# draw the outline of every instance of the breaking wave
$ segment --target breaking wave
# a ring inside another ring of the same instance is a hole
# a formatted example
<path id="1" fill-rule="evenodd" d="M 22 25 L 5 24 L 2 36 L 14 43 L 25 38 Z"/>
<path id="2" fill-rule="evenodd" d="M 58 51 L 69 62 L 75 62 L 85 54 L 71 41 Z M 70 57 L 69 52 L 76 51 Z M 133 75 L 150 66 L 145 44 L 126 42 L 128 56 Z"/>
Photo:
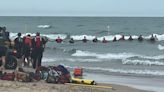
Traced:
<path id="1" fill-rule="evenodd" d="M 164 50 L 164 46 L 163 46 L 159 44 L 158 47 L 159 50 Z"/>
<path id="2" fill-rule="evenodd" d="M 122 59 L 122 64 L 126 64 L 139 65 L 147 65 L 151 66 L 152 65 L 162 65 L 163 67 L 164 63 L 164 62 L 157 61 L 143 60 L 132 60 L 124 59 L 123 61 Z"/>
<path id="3" fill-rule="evenodd" d="M 164 59 L 164 55 L 154 56 L 147 56 L 141 55 L 130 53 L 104 53 L 106 54 L 97 53 L 86 51 L 77 50 L 76 53 L 72 54 L 72 56 L 81 57 L 95 57 L 101 59 L 125 59 L 134 57 L 138 58 L 147 59 L 154 59 L 155 60 Z"/>
<path id="4" fill-rule="evenodd" d="M 46 29 L 52 27 L 49 25 L 40 25 L 36 26 L 39 28 L 43 28 Z"/>
<path id="5" fill-rule="evenodd" d="M 147 75 L 164 75 L 164 72 L 162 71 L 146 70 L 133 70 L 127 69 L 129 70 L 123 69 L 112 69 L 108 68 L 94 67 L 83 67 L 83 68 L 91 70 L 96 70 L 97 72 L 97 70 L 101 71 L 99 70 L 104 71 L 110 72 L 117 73 L 132 74 L 136 74 Z"/>
<path id="6" fill-rule="evenodd" d="M 164 55 L 154 56 L 149 56 L 139 55 L 131 53 L 107 53 L 103 54 L 97 53 L 86 51 L 77 50 L 76 53 L 72 54 L 72 56 L 77 57 L 94 57 L 102 61 L 108 61 L 114 59 L 120 59 L 122 62 L 122 64 L 126 64 L 137 65 L 150 65 L 148 66 L 155 65 L 164 65 L 164 62 L 161 61 L 164 59 Z M 101 59 L 106 59 L 104 60 Z"/>

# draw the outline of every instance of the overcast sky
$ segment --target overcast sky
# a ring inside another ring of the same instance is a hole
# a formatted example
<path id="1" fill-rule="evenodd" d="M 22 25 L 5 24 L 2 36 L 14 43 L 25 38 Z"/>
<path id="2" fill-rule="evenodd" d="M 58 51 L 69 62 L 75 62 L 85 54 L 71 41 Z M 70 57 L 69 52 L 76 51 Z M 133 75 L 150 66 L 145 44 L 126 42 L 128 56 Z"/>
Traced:
<path id="1" fill-rule="evenodd" d="M 163 16 L 164 18 L 164 0 L 0 0 L 1 1 L 0 8 L 0 16 Z"/>

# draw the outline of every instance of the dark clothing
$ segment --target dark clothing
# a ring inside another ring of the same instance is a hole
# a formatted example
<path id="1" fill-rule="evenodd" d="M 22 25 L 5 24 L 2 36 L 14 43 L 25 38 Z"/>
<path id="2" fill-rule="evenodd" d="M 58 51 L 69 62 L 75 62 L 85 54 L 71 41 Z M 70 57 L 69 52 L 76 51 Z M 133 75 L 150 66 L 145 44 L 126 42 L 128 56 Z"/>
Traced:
<path id="1" fill-rule="evenodd" d="M 113 42 L 117 41 L 116 37 L 114 37 Z"/>
<path id="2" fill-rule="evenodd" d="M 155 39 L 156 38 L 152 37 L 151 36 L 150 41 L 155 41 Z"/>
<path id="3" fill-rule="evenodd" d="M 32 48 L 33 48 L 31 57 L 33 60 L 33 68 L 36 68 L 37 65 L 37 67 L 41 66 L 42 58 L 44 50 L 44 46 L 46 43 L 46 41 L 42 38 L 39 36 L 37 36 L 37 37 L 35 37 L 32 41 Z M 36 40 L 37 38 L 38 40 L 38 37 L 40 38 L 39 44 L 41 45 L 39 47 Z"/>
<path id="4" fill-rule="evenodd" d="M 31 57 L 33 60 L 33 68 L 35 69 L 37 65 L 38 67 L 41 66 L 42 59 L 43 53 L 43 48 L 36 48 L 32 50 L 32 54 Z"/>
<path id="5" fill-rule="evenodd" d="M 131 41 L 133 40 L 132 36 L 130 36 L 128 40 Z"/>
<path id="6" fill-rule="evenodd" d="M 98 39 L 96 37 L 94 40 L 93 38 L 93 42 L 98 42 Z"/>
<path id="7" fill-rule="evenodd" d="M 138 41 L 143 41 L 143 37 L 141 36 L 139 36 Z"/>
<path id="8" fill-rule="evenodd" d="M 7 47 L 6 46 L 0 45 L 0 57 L 5 56 L 6 56 L 7 51 Z"/>
<path id="9" fill-rule="evenodd" d="M 70 39 L 69 43 L 74 43 L 74 40 L 72 39 Z"/>
<path id="10" fill-rule="evenodd" d="M 13 41 L 15 42 L 15 46 L 14 47 L 17 51 L 16 57 L 18 58 L 22 58 L 23 54 L 23 46 L 24 48 L 23 42 L 23 38 L 19 37 L 18 37 Z"/>
<path id="11" fill-rule="evenodd" d="M 85 44 L 87 41 L 87 39 L 82 39 L 82 40 Z"/>

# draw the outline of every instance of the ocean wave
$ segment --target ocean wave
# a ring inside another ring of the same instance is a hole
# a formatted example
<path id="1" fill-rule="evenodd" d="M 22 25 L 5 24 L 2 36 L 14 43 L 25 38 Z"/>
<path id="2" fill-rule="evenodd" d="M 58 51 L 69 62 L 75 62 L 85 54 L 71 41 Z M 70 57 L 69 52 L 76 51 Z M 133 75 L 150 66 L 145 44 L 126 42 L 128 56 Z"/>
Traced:
<path id="1" fill-rule="evenodd" d="M 163 46 L 159 44 L 158 47 L 159 50 L 164 50 L 164 46 Z"/>
<path id="2" fill-rule="evenodd" d="M 57 61 L 56 58 L 49 58 L 43 57 L 42 62 L 53 62 Z"/>
<path id="3" fill-rule="evenodd" d="M 40 25 L 36 26 L 39 28 L 43 28 L 46 29 L 52 27 L 49 25 Z"/>
<path id="4" fill-rule="evenodd" d="M 160 71 L 150 70 L 145 70 L 147 69 L 143 70 L 133 70 L 127 69 L 129 70 L 123 69 L 112 69 L 108 68 L 94 67 L 84 67 L 82 68 L 92 70 L 101 71 L 105 71 L 109 72 L 118 73 L 130 74 L 134 74 L 147 75 L 164 75 L 164 71 Z"/>
<path id="5" fill-rule="evenodd" d="M 91 62 L 101 62 L 101 60 L 95 59 L 87 59 L 73 58 L 53 58 L 51 57 L 47 58 L 45 57 L 41 60 L 44 62 L 50 62 L 61 61 L 74 62 L 79 62 L 84 63 L 89 62 L 93 63 Z"/>
<path id="6" fill-rule="evenodd" d="M 77 50 L 76 53 L 72 54 L 72 56 L 83 57 L 95 57 L 101 59 L 124 59 L 135 56 L 136 55 L 134 55 L 130 53 L 120 53 L 114 54 L 114 53 L 100 54 L 92 52 L 86 51 Z"/>
<path id="7" fill-rule="evenodd" d="M 122 62 L 122 64 L 125 64 L 130 65 L 128 64 L 135 65 L 150 65 L 148 66 L 155 65 L 162 65 L 163 67 L 164 63 L 164 62 L 157 61 L 143 60 L 133 60 L 123 59 Z"/>
<path id="8" fill-rule="evenodd" d="M 141 55 L 130 53 L 108 53 L 102 54 L 93 52 L 85 51 L 77 50 L 76 53 L 72 54 L 72 56 L 79 57 L 95 57 L 99 59 L 121 59 L 134 58 L 134 57 L 140 59 L 146 59 L 157 60 L 164 59 L 164 55 L 154 56 L 147 56 Z"/>

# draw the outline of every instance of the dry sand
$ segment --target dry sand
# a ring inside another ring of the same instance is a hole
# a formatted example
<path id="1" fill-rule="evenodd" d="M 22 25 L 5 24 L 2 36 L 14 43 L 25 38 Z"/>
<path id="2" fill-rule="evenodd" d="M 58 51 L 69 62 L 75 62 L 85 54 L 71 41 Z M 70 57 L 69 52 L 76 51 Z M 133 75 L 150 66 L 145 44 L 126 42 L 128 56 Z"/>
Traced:
<path id="1" fill-rule="evenodd" d="M 106 88 L 100 88 L 92 87 L 82 86 L 78 86 L 67 84 L 50 84 L 43 82 L 45 81 L 33 82 L 28 82 L 30 83 L 25 82 L 9 81 L 0 80 L 0 92 L 151 92 L 149 91 L 140 90 L 132 88 L 125 86 L 116 85 L 110 84 L 97 84 L 99 85 L 108 86 L 112 86 L 113 88 L 114 89 Z"/>

